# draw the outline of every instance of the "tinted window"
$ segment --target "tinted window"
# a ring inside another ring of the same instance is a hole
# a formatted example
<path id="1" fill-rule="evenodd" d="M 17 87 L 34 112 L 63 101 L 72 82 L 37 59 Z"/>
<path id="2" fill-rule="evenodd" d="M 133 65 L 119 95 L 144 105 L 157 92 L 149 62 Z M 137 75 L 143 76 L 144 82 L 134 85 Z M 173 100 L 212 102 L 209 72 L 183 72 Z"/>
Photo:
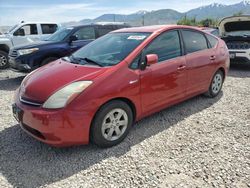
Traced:
<path id="1" fill-rule="evenodd" d="M 163 61 L 180 56 L 181 56 L 181 50 L 179 36 L 177 31 L 171 31 L 162 34 L 155 39 L 154 40 L 146 49 L 146 54 L 157 54 L 158 56 L 159 62 Z"/>
<path id="2" fill-rule="evenodd" d="M 95 31 L 94 27 L 83 27 L 85 28 L 81 28 L 73 34 L 76 36 L 77 36 L 78 40 L 82 40 L 95 39 Z"/>
<path id="3" fill-rule="evenodd" d="M 98 31 L 99 36 L 102 36 L 114 30 L 113 28 L 101 27 L 100 28 L 99 26 Z"/>
<path id="4" fill-rule="evenodd" d="M 184 44 L 185 42 L 186 52 L 189 53 L 190 53 L 206 49 L 208 48 L 206 39 L 203 34 L 202 34 L 198 32 L 193 31 L 183 30 L 182 32 L 183 36 Z"/>
<path id="5" fill-rule="evenodd" d="M 57 25 L 55 24 L 41 24 L 42 32 L 44 34 L 50 34 L 54 33 L 57 29 Z"/>
<path id="6" fill-rule="evenodd" d="M 33 35 L 38 34 L 37 29 L 37 28 L 36 24 L 27 24 L 29 25 L 25 25 L 23 26 L 14 33 L 18 32 L 17 33 L 21 31 L 22 32 L 24 32 L 24 35 Z"/>
<path id="7" fill-rule="evenodd" d="M 210 35 L 205 34 L 207 35 L 206 36 L 212 48 L 215 47 L 218 41 L 217 39 Z"/>

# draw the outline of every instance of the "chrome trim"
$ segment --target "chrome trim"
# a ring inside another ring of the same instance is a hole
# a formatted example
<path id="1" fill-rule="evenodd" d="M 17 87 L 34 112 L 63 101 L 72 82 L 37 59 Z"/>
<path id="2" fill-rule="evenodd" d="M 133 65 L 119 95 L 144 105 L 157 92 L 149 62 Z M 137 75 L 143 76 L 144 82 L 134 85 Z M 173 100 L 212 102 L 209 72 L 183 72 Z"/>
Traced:
<path id="1" fill-rule="evenodd" d="M 19 99 L 21 102 L 27 104 L 35 106 L 40 106 L 43 104 L 39 103 L 32 102 L 22 99 L 22 98 L 20 95 Z"/>

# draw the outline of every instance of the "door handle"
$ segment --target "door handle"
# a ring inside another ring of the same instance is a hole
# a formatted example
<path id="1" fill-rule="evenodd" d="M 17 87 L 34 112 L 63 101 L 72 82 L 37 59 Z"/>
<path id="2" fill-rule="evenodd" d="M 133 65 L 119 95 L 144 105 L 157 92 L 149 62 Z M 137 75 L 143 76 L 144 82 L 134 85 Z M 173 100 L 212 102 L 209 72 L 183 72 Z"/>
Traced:
<path id="1" fill-rule="evenodd" d="M 214 56 L 213 54 L 211 57 L 210 55 L 210 60 L 215 60 L 216 58 L 215 54 Z"/>
<path id="2" fill-rule="evenodd" d="M 177 69 L 177 70 L 181 71 L 179 70 L 183 70 L 187 67 L 184 65 L 180 65 Z"/>

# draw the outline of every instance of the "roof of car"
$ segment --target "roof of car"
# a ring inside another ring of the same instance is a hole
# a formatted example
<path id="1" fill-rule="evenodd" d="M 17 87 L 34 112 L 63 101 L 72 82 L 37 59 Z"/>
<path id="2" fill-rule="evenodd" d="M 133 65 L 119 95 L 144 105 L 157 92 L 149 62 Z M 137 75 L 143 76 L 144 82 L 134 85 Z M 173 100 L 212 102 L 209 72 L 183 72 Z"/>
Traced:
<path id="1" fill-rule="evenodd" d="M 114 33 L 117 32 L 143 32 L 147 33 L 147 32 L 151 33 L 155 32 L 159 32 L 170 29 L 187 28 L 192 29 L 196 29 L 197 31 L 197 28 L 191 26 L 177 25 L 153 25 L 151 26 L 135 27 L 119 29 L 120 30 L 113 31 Z"/>
<path id="2" fill-rule="evenodd" d="M 124 26 L 130 26 L 124 23 L 123 25 L 122 23 L 121 25 L 121 22 L 116 23 L 114 22 L 115 23 L 107 22 L 103 23 L 105 22 L 97 22 L 99 23 L 86 24 L 78 25 L 74 25 L 64 26 L 64 28 L 79 28 L 89 26 L 122 26 L 126 27 Z"/>

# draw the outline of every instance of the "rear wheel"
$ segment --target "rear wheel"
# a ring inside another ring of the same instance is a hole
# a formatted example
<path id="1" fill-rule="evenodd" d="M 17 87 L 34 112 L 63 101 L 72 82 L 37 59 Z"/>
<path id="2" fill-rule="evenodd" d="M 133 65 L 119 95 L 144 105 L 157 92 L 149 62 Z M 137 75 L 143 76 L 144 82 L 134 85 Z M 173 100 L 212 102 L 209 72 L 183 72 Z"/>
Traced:
<path id="1" fill-rule="evenodd" d="M 124 103 L 126 102 L 115 100 L 117 101 L 112 101 L 108 103 L 101 107 L 99 111 L 97 113 L 93 121 L 91 129 L 91 139 L 93 143 L 100 147 L 110 147 L 120 143 L 127 135 L 132 125 L 133 121 L 133 114 L 131 109 L 128 104 Z"/>
<path id="2" fill-rule="evenodd" d="M 220 70 L 218 70 L 214 75 L 208 91 L 204 94 L 207 96 L 212 98 L 217 96 L 219 93 L 221 91 L 224 79 L 224 73 Z"/>
<path id="3" fill-rule="evenodd" d="M 0 69 L 4 69 L 9 67 L 8 57 L 8 53 L 4 52 L 6 51 L 1 51 L 0 49 Z"/>
<path id="4" fill-rule="evenodd" d="M 44 59 L 41 64 L 41 66 L 45 65 L 49 63 L 58 59 L 58 57 L 49 57 L 45 59 Z"/>

